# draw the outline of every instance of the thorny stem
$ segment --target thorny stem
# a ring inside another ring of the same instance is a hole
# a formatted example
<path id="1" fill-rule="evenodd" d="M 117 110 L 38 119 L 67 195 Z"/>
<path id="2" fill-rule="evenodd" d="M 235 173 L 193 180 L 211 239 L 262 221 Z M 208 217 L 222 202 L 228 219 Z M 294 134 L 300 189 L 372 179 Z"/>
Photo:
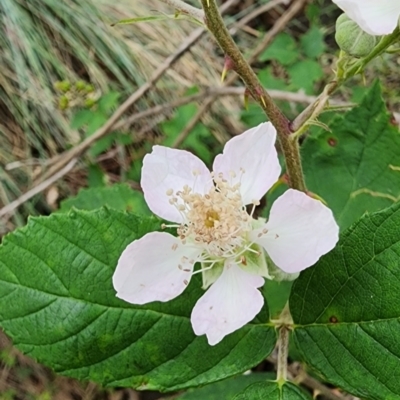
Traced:
<path id="1" fill-rule="evenodd" d="M 221 48 L 228 57 L 232 60 L 235 70 L 244 82 L 249 92 L 262 108 L 272 123 L 276 128 L 282 151 L 284 155 L 286 163 L 286 167 L 291 187 L 302 191 L 306 191 L 302 169 L 298 143 L 297 141 L 290 138 L 291 133 L 290 122 L 276 105 L 269 94 L 263 87 L 261 83 L 232 38 L 228 31 L 220 14 L 215 0 L 201 0 L 205 15 L 205 21 L 206 25 L 215 38 Z"/>

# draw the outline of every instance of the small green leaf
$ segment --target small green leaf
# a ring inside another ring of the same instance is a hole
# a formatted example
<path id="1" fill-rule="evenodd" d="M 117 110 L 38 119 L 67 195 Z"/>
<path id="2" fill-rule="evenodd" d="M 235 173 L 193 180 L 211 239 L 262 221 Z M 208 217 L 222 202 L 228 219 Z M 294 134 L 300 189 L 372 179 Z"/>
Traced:
<path id="1" fill-rule="evenodd" d="M 306 56 L 310 58 L 317 58 L 323 54 L 325 50 L 324 35 L 321 29 L 318 26 L 314 25 L 301 37 L 300 41 L 303 51 Z"/>
<path id="2" fill-rule="evenodd" d="M 47 217 L 31 218 L 27 226 L 6 236 L 0 248 L 0 325 L 18 348 L 59 373 L 82 380 L 91 380 L 106 386 L 117 386 L 166 391 L 207 384 L 242 373 L 261 362 L 274 348 L 276 341 L 276 330 L 268 323 L 269 317 L 266 305 L 253 321 L 227 337 L 216 346 L 209 346 L 205 337 L 194 336 L 190 321 L 190 315 L 195 303 L 203 293 L 200 274 L 195 275 L 184 293 L 172 301 L 164 303 L 156 302 L 141 306 L 131 305 L 117 298 L 112 283 L 112 277 L 120 254 L 130 242 L 160 228 L 160 221 L 155 218 L 137 216 L 109 209 L 93 211 L 72 210 L 68 213 L 57 213 Z"/>
<path id="3" fill-rule="evenodd" d="M 283 65 L 289 65 L 298 59 L 299 53 L 297 45 L 295 41 L 289 34 L 285 33 L 279 33 L 276 37 L 272 43 L 260 56 L 260 61 L 275 60 L 279 62 Z"/>
<path id="4" fill-rule="evenodd" d="M 400 136 L 397 127 L 392 125 L 384 103 L 382 99 L 379 87 L 376 83 L 371 89 L 360 105 L 342 116 L 335 117 L 329 125 L 331 132 L 320 130 L 315 134 L 307 138 L 302 150 L 303 167 L 308 189 L 322 197 L 333 211 L 339 224 L 342 229 L 347 227 L 365 213 L 379 210 L 389 206 L 400 199 Z"/>
<path id="5" fill-rule="evenodd" d="M 171 146 L 177 138 L 180 133 L 185 129 L 187 125 L 197 112 L 198 108 L 196 104 L 188 104 L 178 108 L 176 111 L 174 116 L 170 120 L 160 124 L 162 129 L 166 136 L 162 144 L 166 146 Z M 212 137 L 209 130 L 203 124 L 196 124 L 183 142 L 181 147 L 191 150 L 195 150 L 197 154 L 202 160 L 208 164 L 211 164 L 212 160 L 212 155 L 209 148 L 207 147 L 207 143 Z M 197 88 L 192 88 L 190 92 L 197 91 Z M 211 142 L 212 146 L 215 143 Z"/>
<path id="6" fill-rule="evenodd" d="M 287 83 L 281 78 L 276 77 L 273 72 L 272 67 L 268 67 L 263 69 L 258 73 L 258 76 L 263 86 L 269 90 L 270 89 L 283 90 L 287 90 Z"/>
<path id="7" fill-rule="evenodd" d="M 124 24 L 133 24 L 141 22 L 147 22 L 162 21 L 167 19 L 182 20 L 188 20 L 200 26 L 204 26 L 204 23 L 197 19 L 191 16 L 177 12 L 178 13 L 176 13 L 172 15 L 163 14 L 155 16 L 149 16 L 137 17 L 128 19 L 124 19 L 110 25 L 113 26 Z"/>
<path id="8" fill-rule="evenodd" d="M 69 198 L 61 202 L 60 211 L 62 212 L 66 212 L 73 208 L 88 210 L 94 210 L 106 206 L 117 210 L 126 211 L 130 211 L 136 214 L 145 214 L 150 215 L 150 212 L 147 206 L 142 193 L 132 189 L 126 184 L 114 184 L 116 185 L 106 187 L 83 189 L 80 190 L 77 196 Z"/>
<path id="9" fill-rule="evenodd" d="M 399 307 L 400 275 L 400 203 L 384 210 L 364 217 L 342 234 L 338 245 L 332 252 L 321 258 L 315 266 L 303 272 L 293 286 L 290 301 L 290 307 L 295 326 L 293 334 L 296 346 L 307 363 L 328 381 L 359 397 L 378 400 L 400 399 L 400 311 Z"/>
<path id="10" fill-rule="evenodd" d="M 128 24 L 133 24 L 141 22 L 149 22 L 160 21 L 172 18 L 174 18 L 174 15 L 159 15 L 155 16 L 145 16 L 132 18 L 119 20 L 118 22 L 112 24 L 111 26 L 121 25 Z"/>
<path id="11" fill-rule="evenodd" d="M 89 165 L 88 170 L 88 184 L 90 188 L 97 188 L 104 187 L 106 182 L 106 178 L 104 173 L 100 167 L 100 166 L 96 164 L 97 165 Z"/>
<path id="12" fill-rule="evenodd" d="M 72 118 L 71 119 L 70 125 L 72 129 L 78 129 L 82 128 L 90 122 L 93 116 L 93 115 L 92 111 L 84 109 L 80 110 L 73 114 Z"/>
<path id="13" fill-rule="evenodd" d="M 250 385 L 257 382 L 263 382 L 269 379 L 275 379 L 275 373 L 250 373 L 252 374 L 238 376 L 205 386 L 199 389 L 191 390 L 176 399 L 183 400 L 233 400 L 234 397 L 243 390 Z"/>
<path id="14" fill-rule="evenodd" d="M 110 91 L 102 96 L 97 103 L 98 105 L 99 112 L 100 112 L 106 115 L 109 115 L 110 113 L 118 104 L 119 99 L 121 95 L 119 92 L 114 91 Z"/>
<path id="15" fill-rule="evenodd" d="M 272 319 L 278 318 L 285 305 L 288 301 L 293 281 L 283 281 L 279 282 L 271 280 L 266 280 L 263 288 L 263 292 L 268 302 L 270 313 Z"/>
<path id="16" fill-rule="evenodd" d="M 319 63 L 313 60 L 305 59 L 307 60 L 300 61 L 294 64 L 288 68 L 288 71 L 292 88 L 295 90 L 303 89 L 307 94 L 314 94 L 314 85 L 317 81 L 323 77 L 323 72 L 322 68 Z"/>
<path id="17" fill-rule="evenodd" d="M 269 381 L 261 383 L 255 383 L 248 387 L 241 393 L 234 397 L 234 400 L 303 400 L 311 400 L 311 396 L 308 395 L 295 385 L 289 382 L 284 383 L 283 385 L 280 385 L 276 382 Z"/>

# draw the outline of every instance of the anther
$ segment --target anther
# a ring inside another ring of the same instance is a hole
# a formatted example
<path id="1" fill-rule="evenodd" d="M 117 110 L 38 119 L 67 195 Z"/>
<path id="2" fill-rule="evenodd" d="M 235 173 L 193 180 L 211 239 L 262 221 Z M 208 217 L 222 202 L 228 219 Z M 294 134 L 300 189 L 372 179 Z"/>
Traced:
<path id="1" fill-rule="evenodd" d="M 166 194 L 167 196 L 171 196 L 173 194 L 173 190 L 174 189 L 171 188 L 167 189 Z"/>
<path id="2" fill-rule="evenodd" d="M 174 251 L 178 248 L 178 244 L 176 243 L 175 242 L 172 246 L 172 250 Z"/>

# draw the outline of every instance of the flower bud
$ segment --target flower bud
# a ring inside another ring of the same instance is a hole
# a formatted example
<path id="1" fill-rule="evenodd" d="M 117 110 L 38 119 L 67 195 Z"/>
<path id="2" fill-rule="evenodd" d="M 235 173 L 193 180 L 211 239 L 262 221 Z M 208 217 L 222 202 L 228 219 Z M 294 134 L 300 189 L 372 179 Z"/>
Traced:
<path id="1" fill-rule="evenodd" d="M 379 37 L 371 35 L 365 32 L 352 20 L 345 14 L 339 16 L 336 22 L 336 30 L 335 39 L 341 50 L 354 57 L 360 58 L 368 55 L 378 42 Z"/>

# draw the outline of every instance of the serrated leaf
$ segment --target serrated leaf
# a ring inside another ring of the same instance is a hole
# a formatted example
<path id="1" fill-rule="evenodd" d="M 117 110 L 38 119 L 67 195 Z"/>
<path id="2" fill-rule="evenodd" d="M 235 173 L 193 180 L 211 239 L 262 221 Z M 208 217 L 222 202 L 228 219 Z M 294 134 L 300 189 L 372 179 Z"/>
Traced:
<path id="1" fill-rule="evenodd" d="M 234 397 L 243 390 L 250 385 L 257 382 L 263 382 L 269 379 L 271 380 L 275 378 L 275 373 L 250 373 L 252 374 L 238 376 L 205 386 L 199 389 L 191 390 L 176 399 L 183 400 L 233 400 Z"/>
<path id="2" fill-rule="evenodd" d="M 186 291 L 173 301 L 165 303 L 156 302 L 143 306 L 134 306 L 116 298 L 111 278 L 120 254 L 127 244 L 149 232 L 160 228 L 160 221 L 154 218 L 137 216 L 107 209 L 91 212 L 76 210 L 66 214 L 54 214 L 49 217 L 31 218 L 27 226 L 6 236 L 0 248 L 0 325 L 20 350 L 59 373 L 82 380 L 91 380 L 106 386 L 122 386 L 165 391 L 211 383 L 245 371 L 262 361 L 275 348 L 276 332 L 268 323 L 268 312 L 265 306 L 254 321 L 227 337 L 216 346 L 209 346 L 204 336 L 195 337 L 190 322 L 190 314 L 195 303 L 203 293 L 200 276 L 195 275 Z"/>
<path id="3" fill-rule="evenodd" d="M 322 197 L 333 211 L 339 224 L 342 229 L 347 227 L 366 212 L 377 211 L 393 204 L 400 197 L 400 171 L 395 169 L 400 165 L 400 136 L 397 128 L 390 124 L 390 117 L 382 100 L 379 86 L 375 84 L 371 89 L 360 105 L 347 113 L 343 116 L 337 117 L 329 124 L 332 132 L 327 132 L 319 130 L 317 134 L 309 137 L 302 148 L 303 167 L 308 189 Z"/>
<path id="4" fill-rule="evenodd" d="M 60 207 L 60 212 L 66 212 L 74 207 L 78 209 L 89 210 L 94 210 L 105 206 L 122 211 L 129 211 L 138 214 L 150 215 L 150 212 L 144 199 L 143 194 L 130 188 L 127 184 L 116 184 L 108 187 L 100 187 L 85 189 L 81 189 L 77 195 L 62 201 Z"/>
<path id="5" fill-rule="evenodd" d="M 306 56 L 310 58 L 316 58 L 322 55 L 325 50 L 324 35 L 321 29 L 317 25 L 313 25 L 305 34 L 301 36 L 300 40 L 303 51 Z"/>
<path id="6" fill-rule="evenodd" d="M 327 380 L 351 393 L 364 398 L 379 400 L 400 398 L 400 310 L 399 306 L 400 280 L 400 203 L 390 208 L 364 217 L 343 234 L 336 248 L 324 257 L 313 267 L 301 274 L 299 279 L 294 283 L 290 299 L 290 307 L 295 326 L 293 334 L 296 345 L 305 361 Z"/>
<path id="7" fill-rule="evenodd" d="M 93 112 L 89 110 L 83 109 L 84 110 L 80 110 L 73 114 L 72 119 L 71 117 L 70 127 L 73 129 L 79 129 L 81 128 L 90 122 L 93 116 Z"/>
<path id="8" fill-rule="evenodd" d="M 234 397 L 234 400 L 303 400 L 311 400 L 311 397 L 304 392 L 297 386 L 289 382 L 287 382 L 280 386 L 277 382 L 268 382 L 256 383 L 248 387 L 241 393 Z"/>
<path id="9" fill-rule="evenodd" d="M 297 45 L 294 39 L 288 34 L 283 32 L 277 35 L 275 39 L 271 44 L 259 57 L 260 61 L 272 60 L 276 60 L 283 65 L 290 65 L 298 59 L 299 55 Z"/>
<path id="10" fill-rule="evenodd" d="M 313 60 L 307 59 L 305 60 L 299 61 L 289 67 L 288 71 L 292 88 L 295 90 L 303 89 L 307 94 L 313 94 L 314 90 L 314 85 L 318 80 L 322 78 L 324 74 L 322 68 L 319 63 Z"/>

